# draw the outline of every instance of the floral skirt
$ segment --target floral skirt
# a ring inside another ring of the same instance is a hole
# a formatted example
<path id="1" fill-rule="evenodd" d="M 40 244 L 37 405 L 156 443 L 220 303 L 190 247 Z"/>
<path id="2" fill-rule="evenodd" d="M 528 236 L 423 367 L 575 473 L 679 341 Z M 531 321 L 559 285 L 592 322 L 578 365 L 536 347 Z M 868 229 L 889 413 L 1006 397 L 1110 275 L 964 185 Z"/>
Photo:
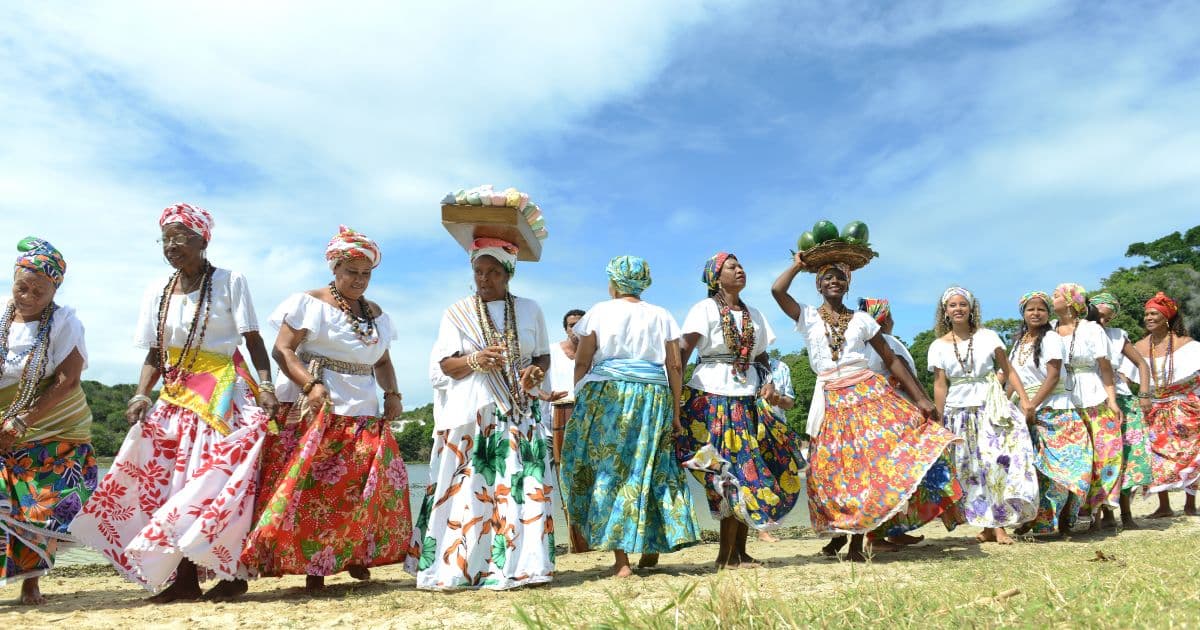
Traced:
<path id="1" fill-rule="evenodd" d="M 554 573 L 555 549 L 553 510 L 553 476 L 550 472 L 550 448 L 539 405 L 533 405 L 527 413 L 505 416 L 491 403 L 478 411 L 473 421 L 435 433 L 430 468 L 431 477 L 416 524 L 406 568 L 415 575 L 418 589 L 444 590 L 467 588 L 505 589 L 551 581 Z"/>
<path id="2" fill-rule="evenodd" d="M 672 443 L 672 420 L 673 408 L 670 389 L 663 385 L 611 380 L 602 382 L 589 382 L 579 392 L 574 413 L 566 431 L 562 470 L 567 509 L 572 525 L 580 530 L 593 550 L 618 550 L 641 553 L 669 552 L 699 542 L 700 528 L 692 507 L 692 497 L 684 470 L 676 459 Z"/>
<path id="3" fill-rule="evenodd" d="M 266 434 L 268 415 L 250 402 L 248 391 L 239 381 L 230 425 L 234 431 L 224 437 L 193 412 L 160 400 L 142 422 L 130 429 L 111 467 L 69 530 L 82 543 L 94 548 L 128 578 L 154 593 L 168 585 L 181 559 L 194 561 L 202 578 L 236 579 L 248 577 L 238 559 L 252 522 L 258 475 L 259 456 Z"/>
<path id="4" fill-rule="evenodd" d="M 91 444 L 50 440 L 19 444 L 0 456 L 0 532 L 3 536 L 5 556 L 0 572 L 0 585 L 48 574 L 53 566 L 56 553 L 62 544 L 74 541 L 67 531 L 70 524 L 97 486 L 97 465 Z"/>
<path id="5" fill-rule="evenodd" d="M 959 503 L 960 511 L 967 524 L 986 528 L 1014 526 L 1033 520 L 1036 514 L 1038 501 L 1038 484 L 1034 462 L 1035 458 L 1025 418 L 1018 409 L 1005 401 L 1011 409 L 1003 409 L 997 422 L 989 421 L 986 407 L 946 408 L 945 423 L 961 440 L 952 447 L 953 470 L 962 488 L 963 495 Z"/>
<path id="6" fill-rule="evenodd" d="M 1123 492 L 1149 486 L 1152 481 L 1152 470 L 1150 456 L 1150 442 L 1149 433 L 1146 429 L 1142 409 L 1136 396 L 1124 395 L 1116 397 L 1124 416 L 1121 430 L 1123 445 L 1120 487 Z"/>
<path id="7" fill-rule="evenodd" d="M 1154 401 L 1147 423 L 1151 436 L 1151 462 L 1153 478 L 1149 492 L 1157 492 L 1183 489 L 1190 494 L 1195 494 L 1200 480 L 1200 397 L 1193 391 L 1187 394 L 1175 396 L 1166 401 Z"/>
<path id="8" fill-rule="evenodd" d="M 1044 407 L 1037 411 L 1031 433 L 1035 454 L 1035 464 L 1038 474 L 1039 502 L 1037 515 L 1032 524 L 1032 533 L 1049 533 L 1058 529 L 1060 516 L 1066 519 L 1062 529 L 1068 529 L 1074 525 L 1078 512 L 1076 508 L 1084 503 L 1092 486 L 1093 474 L 1093 445 L 1087 424 L 1077 409 L 1055 409 Z"/>
<path id="9" fill-rule="evenodd" d="M 278 435 L 269 436 L 265 447 L 254 528 L 248 536 L 241 560 L 252 575 L 279 576 L 287 574 L 323 576 L 335 574 L 353 566 L 372 567 L 404 562 L 412 532 L 407 471 L 388 423 L 370 416 L 350 417 L 321 411 L 313 419 L 288 425 L 284 424 L 293 404 L 283 404 L 278 413 L 282 427 Z"/>
<path id="10" fill-rule="evenodd" d="M 731 464 L 729 471 L 736 477 L 739 487 L 736 500 L 741 502 L 742 506 L 730 506 L 717 483 L 719 477 L 711 472 L 692 471 L 704 486 L 710 511 L 714 519 L 730 518 L 737 514 L 744 514 L 748 519 L 747 525 L 759 530 L 775 528 L 797 503 L 801 489 L 801 472 L 805 467 L 798 436 L 782 421 L 773 415 L 768 404 L 754 396 L 733 397 L 719 395 L 684 387 L 681 414 L 685 433 L 676 440 L 677 459 L 683 461 L 707 444 L 711 444 L 719 456 Z"/>
<path id="11" fill-rule="evenodd" d="M 956 438 L 953 433 L 936 423 L 926 422 L 916 407 L 899 396 L 880 375 L 850 386 L 825 390 L 826 412 L 819 435 L 813 436 L 807 481 L 809 510 L 814 530 L 819 534 L 867 534 L 879 528 L 875 535 L 892 535 L 911 530 L 942 515 L 961 495 L 961 487 L 951 475 L 943 455 Z"/>
<path id="12" fill-rule="evenodd" d="M 1089 511 L 1094 511 L 1102 507 L 1118 508 L 1119 504 L 1124 443 L 1121 431 L 1120 419 L 1105 403 L 1096 406 L 1079 410 L 1091 436 L 1093 452 L 1091 485 L 1083 506 Z"/>

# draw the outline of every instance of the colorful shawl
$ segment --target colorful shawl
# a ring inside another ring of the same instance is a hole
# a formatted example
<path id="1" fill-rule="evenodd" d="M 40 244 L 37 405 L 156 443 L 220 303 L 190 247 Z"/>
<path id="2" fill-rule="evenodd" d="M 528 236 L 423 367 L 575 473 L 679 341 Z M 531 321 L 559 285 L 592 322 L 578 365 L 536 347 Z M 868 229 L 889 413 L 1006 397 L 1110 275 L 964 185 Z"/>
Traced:
<path id="1" fill-rule="evenodd" d="M 176 382 L 164 384 L 159 397 L 160 401 L 192 411 L 198 415 L 212 428 L 223 436 L 229 435 L 232 431 L 228 421 L 231 416 L 235 384 L 239 376 L 249 385 L 252 396 L 257 397 L 259 392 L 258 385 L 250 373 L 239 351 L 235 350 L 232 356 L 204 351 L 196 351 L 196 357 L 190 371 Z M 168 349 L 168 360 L 173 364 L 179 359 L 180 348 L 173 347 Z"/>
<path id="2" fill-rule="evenodd" d="M 35 419 L 22 438 L 22 442 L 31 442 L 50 439 L 65 442 L 84 443 L 90 441 L 91 435 L 90 429 L 93 417 L 81 386 L 76 385 L 58 404 L 41 416 Z M 19 384 L 15 383 L 0 389 L 0 409 L 6 408 L 11 404 L 19 389 Z M 44 378 L 38 385 L 38 396 L 42 395 L 55 381 L 55 376 Z"/>
<path id="3" fill-rule="evenodd" d="M 450 306 L 447 310 L 447 314 L 451 321 L 472 346 L 471 352 L 485 349 L 488 345 L 485 336 L 478 323 L 479 317 L 475 308 L 475 298 L 471 296 L 462 299 Z M 485 386 L 502 413 L 506 416 L 510 414 L 514 406 L 508 386 L 500 370 L 481 373 Z M 530 364 L 529 360 L 521 359 L 518 363 L 518 369 L 522 370 Z"/>

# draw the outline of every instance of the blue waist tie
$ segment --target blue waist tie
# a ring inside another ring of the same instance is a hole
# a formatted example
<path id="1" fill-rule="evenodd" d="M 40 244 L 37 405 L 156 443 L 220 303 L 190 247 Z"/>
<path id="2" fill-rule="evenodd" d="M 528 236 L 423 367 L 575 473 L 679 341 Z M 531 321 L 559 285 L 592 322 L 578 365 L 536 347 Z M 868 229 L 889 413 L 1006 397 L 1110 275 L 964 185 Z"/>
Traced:
<path id="1" fill-rule="evenodd" d="M 668 385 L 667 378 L 664 365 L 641 359 L 619 359 L 615 358 L 604 360 L 592 366 L 590 371 L 595 374 L 619 380 L 661 385 Z"/>

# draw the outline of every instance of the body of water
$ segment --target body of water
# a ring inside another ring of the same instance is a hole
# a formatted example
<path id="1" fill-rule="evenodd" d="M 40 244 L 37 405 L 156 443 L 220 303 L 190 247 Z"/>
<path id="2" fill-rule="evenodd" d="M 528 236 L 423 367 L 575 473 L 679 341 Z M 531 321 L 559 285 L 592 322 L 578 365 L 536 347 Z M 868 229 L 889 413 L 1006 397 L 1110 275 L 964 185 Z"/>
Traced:
<path id="1" fill-rule="evenodd" d="M 416 518 L 425 495 L 425 489 L 429 483 L 430 468 L 428 464 L 408 464 L 410 484 L 410 501 L 414 522 Z M 705 530 L 718 531 L 718 523 L 712 516 L 708 509 L 703 486 L 689 473 L 688 478 L 693 500 L 694 509 L 701 528 Z M 104 559 L 96 552 L 88 548 L 76 547 L 59 553 L 57 563 L 62 566 L 74 564 L 90 564 L 105 563 Z M 806 498 L 802 496 L 796 506 L 784 521 L 784 526 L 809 526 Z M 556 494 L 554 516 L 556 523 L 565 528 L 566 519 L 561 502 Z M 558 537 L 559 543 L 565 543 L 567 539 L 565 533 L 559 533 Z M 101 477 L 108 471 L 103 465 L 100 470 Z"/>

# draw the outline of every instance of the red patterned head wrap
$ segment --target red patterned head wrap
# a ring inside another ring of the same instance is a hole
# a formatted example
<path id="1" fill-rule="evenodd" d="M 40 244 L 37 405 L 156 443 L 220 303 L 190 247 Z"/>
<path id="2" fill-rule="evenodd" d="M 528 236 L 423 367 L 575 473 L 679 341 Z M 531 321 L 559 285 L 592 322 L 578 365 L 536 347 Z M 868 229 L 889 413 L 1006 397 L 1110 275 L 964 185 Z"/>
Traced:
<path id="1" fill-rule="evenodd" d="M 488 237 L 481 237 L 474 240 L 469 250 L 470 259 L 473 263 L 478 257 L 486 255 L 495 258 L 508 273 L 510 277 L 515 274 L 515 265 L 518 259 L 519 247 L 512 243 L 501 239 Z"/>
<path id="2" fill-rule="evenodd" d="M 202 237 L 206 243 L 210 241 L 214 222 L 211 214 L 204 209 L 184 203 L 178 203 L 164 209 L 159 220 L 160 228 L 172 223 L 180 223 Z"/>
<path id="3" fill-rule="evenodd" d="M 377 243 L 365 235 L 345 226 L 341 225 L 338 232 L 329 242 L 326 249 L 325 256 L 332 271 L 340 262 L 357 259 L 369 261 L 374 269 L 380 264 L 382 255 Z"/>
<path id="4" fill-rule="evenodd" d="M 702 282 L 707 286 L 710 291 L 716 291 L 719 287 L 718 279 L 724 263 L 733 255 L 727 252 L 719 252 L 706 261 L 702 274 Z"/>
<path id="5" fill-rule="evenodd" d="M 1152 309 L 1160 313 L 1169 320 L 1173 318 L 1178 312 L 1178 306 L 1177 302 L 1160 291 L 1156 295 L 1146 302 L 1145 309 Z"/>

